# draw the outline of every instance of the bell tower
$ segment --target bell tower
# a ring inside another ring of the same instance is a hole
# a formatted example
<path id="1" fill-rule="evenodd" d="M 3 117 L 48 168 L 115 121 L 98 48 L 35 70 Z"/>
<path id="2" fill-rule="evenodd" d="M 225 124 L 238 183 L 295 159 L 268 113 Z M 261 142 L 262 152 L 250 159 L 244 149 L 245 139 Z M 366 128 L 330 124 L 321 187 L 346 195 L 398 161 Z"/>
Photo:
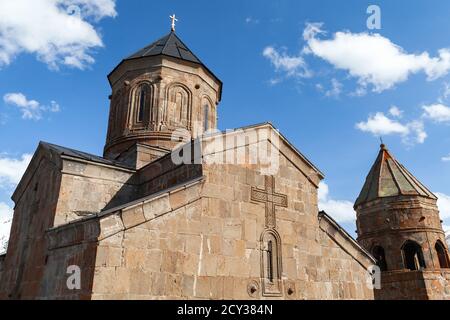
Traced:
<path id="1" fill-rule="evenodd" d="M 172 29 L 170 33 L 125 59 L 110 73 L 108 77 L 112 90 L 107 137 L 103 156 L 108 159 L 120 161 L 138 169 L 158 158 L 170 152 L 180 141 L 198 137 L 206 131 L 217 129 L 217 107 L 221 99 L 222 83 L 192 52 L 180 39 L 175 33 L 175 16 L 172 16 Z"/>
<path id="2" fill-rule="evenodd" d="M 443 272 L 450 273 L 449 253 L 437 206 L 437 197 L 420 182 L 401 164 L 396 160 L 383 143 L 378 156 L 367 177 L 362 190 L 354 206 L 357 216 L 357 222 L 358 242 L 375 257 L 382 272 L 382 290 L 376 290 L 376 295 L 381 299 L 429 299 L 437 288 L 432 288 L 434 284 L 428 277 L 437 277 Z"/>

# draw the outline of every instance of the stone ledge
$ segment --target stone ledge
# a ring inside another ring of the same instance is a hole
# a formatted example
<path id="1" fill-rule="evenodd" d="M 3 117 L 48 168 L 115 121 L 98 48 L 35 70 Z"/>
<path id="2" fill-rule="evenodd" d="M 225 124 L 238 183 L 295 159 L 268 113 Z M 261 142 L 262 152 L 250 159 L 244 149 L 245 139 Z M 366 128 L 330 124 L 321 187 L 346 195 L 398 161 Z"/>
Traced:
<path id="1" fill-rule="evenodd" d="M 47 230 L 47 235 L 49 239 L 49 250 L 76 245 L 83 243 L 100 241 L 113 236 L 118 233 L 155 219 L 201 199 L 201 185 L 203 182 L 203 178 L 192 181 L 188 184 L 167 190 L 163 193 L 160 193 L 108 211 L 78 220 L 72 222 L 68 224 Z M 187 193 L 182 197 L 178 196 L 182 192 Z M 175 200 L 169 201 L 172 196 L 176 196 Z"/>
<path id="2" fill-rule="evenodd" d="M 324 212 L 320 212 L 318 216 L 319 220 L 319 228 L 323 231 L 337 244 L 346 252 L 351 256 L 362 266 L 367 269 L 369 267 L 376 264 L 375 259 L 363 248 L 345 231 L 329 216 Z"/>

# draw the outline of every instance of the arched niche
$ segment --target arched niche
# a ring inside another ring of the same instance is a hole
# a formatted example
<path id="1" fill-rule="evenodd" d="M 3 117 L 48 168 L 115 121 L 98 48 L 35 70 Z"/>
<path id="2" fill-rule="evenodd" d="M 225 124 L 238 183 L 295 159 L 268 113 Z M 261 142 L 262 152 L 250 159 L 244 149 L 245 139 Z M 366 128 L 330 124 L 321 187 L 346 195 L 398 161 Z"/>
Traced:
<path id="1" fill-rule="evenodd" d="M 199 120 L 200 120 L 203 132 L 207 132 L 209 130 L 215 129 L 216 127 L 216 114 L 215 107 L 211 99 L 207 96 L 203 96 L 201 100 L 201 104 Z"/>
<path id="2" fill-rule="evenodd" d="M 130 93 L 130 97 L 129 116 L 129 125 L 131 129 L 147 129 L 154 125 L 156 121 L 157 117 L 157 112 L 153 102 L 154 98 L 154 90 L 153 86 L 148 82 L 138 82 L 132 89 Z"/>
<path id="3" fill-rule="evenodd" d="M 444 244 L 439 240 L 438 240 L 435 245 L 435 249 L 438 257 L 440 268 L 445 269 L 450 268 L 450 263 L 449 259 L 448 252 Z"/>
<path id="4" fill-rule="evenodd" d="M 166 93 L 166 103 L 164 108 L 163 117 L 163 121 L 166 126 L 170 128 L 183 128 L 190 129 L 191 125 L 192 105 L 192 94 L 188 87 L 180 83 L 175 83 L 168 86 Z"/>

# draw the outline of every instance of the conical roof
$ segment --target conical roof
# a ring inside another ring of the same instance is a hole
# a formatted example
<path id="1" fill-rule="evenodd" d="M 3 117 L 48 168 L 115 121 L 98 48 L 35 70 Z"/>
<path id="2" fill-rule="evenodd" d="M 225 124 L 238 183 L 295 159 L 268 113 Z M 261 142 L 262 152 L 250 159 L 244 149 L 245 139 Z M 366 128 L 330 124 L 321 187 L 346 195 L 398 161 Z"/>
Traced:
<path id="1" fill-rule="evenodd" d="M 382 144 L 378 156 L 367 177 L 365 183 L 359 196 L 355 203 L 355 207 L 363 203 L 382 198 L 397 196 L 402 195 L 421 196 L 436 199 L 438 198 L 430 191 L 418 180 L 401 164 L 393 157 L 384 144 Z"/>
<path id="2" fill-rule="evenodd" d="M 147 46 L 135 53 L 125 59 L 126 60 L 152 56 L 163 55 L 172 57 L 191 62 L 200 64 L 204 65 L 193 53 L 181 40 L 175 33 L 174 30 L 167 35 Z"/>
<path id="3" fill-rule="evenodd" d="M 219 101 L 221 100 L 222 90 L 222 81 L 204 64 L 200 60 L 182 41 L 175 33 L 175 31 L 171 31 L 170 33 L 126 58 L 121 61 L 108 76 L 110 80 L 111 75 L 126 61 L 155 56 L 166 56 L 197 64 L 204 68 L 208 72 L 217 80 L 220 85 L 219 96 Z"/>

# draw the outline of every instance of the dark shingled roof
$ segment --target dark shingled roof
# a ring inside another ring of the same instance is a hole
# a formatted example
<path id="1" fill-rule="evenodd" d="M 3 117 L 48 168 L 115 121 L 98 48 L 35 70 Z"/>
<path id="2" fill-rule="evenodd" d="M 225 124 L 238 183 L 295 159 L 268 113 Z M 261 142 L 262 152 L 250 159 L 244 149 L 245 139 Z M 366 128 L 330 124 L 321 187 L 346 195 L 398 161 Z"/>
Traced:
<path id="1" fill-rule="evenodd" d="M 363 203 L 382 198 L 403 195 L 421 196 L 436 199 L 438 198 L 419 181 L 401 164 L 397 161 L 387 149 L 385 145 L 381 145 L 381 148 L 377 158 L 368 175 L 362 190 L 355 204 L 355 207 Z"/>
<path id="2" fill-rule="evenodd" d="M 192 52 L 178 37 L 173 31 L 167 35 L 137 52 L 125 59 L 126 60 L 152 56 L 163 55 L 168 56 L 195 63 L 203 64 Z"/>
<path id="3" fill-rule="evenodd" d="M 94 155 L 80 151 L 64 147 L 52 144 L 45 142 L 40 142 L 40 145 L 44 148 L 48 150 L 52 150 L 56 152 L 61 155 L 64 155 L 93 162 L 120 167 L 123 168 L 134 170 L 134 168 L 130 167 L 125 164 L 121 162 L 106 159 L 102 157 Z"/>
<path id="4" fill-rule="evenodd" d="M 197 64 L 201 66 L 215 78 L 220 84 L 219 97 L 219 101 L 221 100 L 222 90 L 222 81 L 204 64 L 200 60 L 182 41 L 175 33 L 173 30 L 169 34 L 163 37 L 126 58 L 122 60 L 120 64 L 108 75 L 108 79 L 123 62 L 147 57 L 159 56 L 160 55 L 171 57 L 185 61 Z"/>

